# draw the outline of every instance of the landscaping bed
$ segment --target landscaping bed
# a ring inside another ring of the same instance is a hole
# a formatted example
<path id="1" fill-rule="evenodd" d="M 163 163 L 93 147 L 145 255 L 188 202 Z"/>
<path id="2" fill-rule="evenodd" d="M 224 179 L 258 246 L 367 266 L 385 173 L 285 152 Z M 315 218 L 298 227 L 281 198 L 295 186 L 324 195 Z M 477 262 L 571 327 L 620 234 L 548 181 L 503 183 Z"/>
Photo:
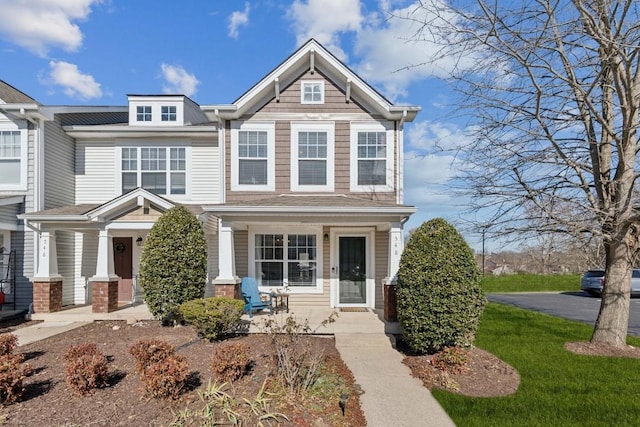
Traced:
<path id="1" fill-rule="evenodd" d="M 269 412 L 284 414 L 289 421 L 280 416 L 278 425 L 293 426 L 364 426 L 366 422 L 360 407 L 358 388 L 351 373 L 341 359 L 335 347 L 333 337 L 302 336 L 297 345 L 311 345 L 323 354 L 324 366 L 320 380 L 306 393 L 293 397 L 276 381 L 276 362 L 269 337 L 261 334 L 249 334 L 214 343 L 200 339 L 192 326 L 164 327 L 154 321 L 128 325 L 124 322 L 105 321 L 92 323 L 77 329 L 37 342 L 16 348 L 13 353 L 23 353 L 33 372 L 25 380 L 26 391 L 21 400 L 4 407 L 1 412 L 3 426 L 45 425 L 138 426 L 168 426 L 177 419 L 178 414 L 188 409 L 197 414 L 204 405 L 198 395 L 198 390 L 203 391 L 213 377 L 212 358 L 215 347 L 231 341 L 245 343 L 252 363 L 249 372 L 223 389 L 237 405 L 238 413 L 246 410 L 243 397 L 251 401 L 256 399 L 265 381 L 269 400 Z M 138 340 L 151 338 L 164 341 L 176 346 L 176 354 L 186 357 L 191 375 L 185 391 L 175 400 L 156 399 L 145 396 L 139 375 L 135 371 L 135 361 L 128 350 Z M 77 396 L 65 381 L 64 354 L 70 346 L 92 341 L 108 360 L 109 386 L 97 389 L 89 396 Z M 348 394 L 344 415 L 339 404 L 341 394 Z M 200 419 L 191 416 L 184 425 L 200 425 Z"/>

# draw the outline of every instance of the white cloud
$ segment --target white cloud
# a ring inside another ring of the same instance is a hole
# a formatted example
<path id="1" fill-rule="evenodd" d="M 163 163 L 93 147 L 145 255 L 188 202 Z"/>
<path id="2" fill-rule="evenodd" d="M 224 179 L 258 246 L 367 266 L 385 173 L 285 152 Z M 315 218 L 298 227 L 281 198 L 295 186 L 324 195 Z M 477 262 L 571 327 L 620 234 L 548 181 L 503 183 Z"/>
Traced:
<path id="1" fill-rule="evenodd" d="M 183 94 L 187 96 L 192 96 L 196 91 L 197 87 L 200 83 L 194 75 L 189 73 L 181 66 L 172 65 L 161 63 L 162 75 L 166 83 L 162 85 L 164 93 Z"/>
<path id="2" fill-rule="evenodd" d="M 62 86 L 66 95 L 73 98 L 78 98 L 84 100 L 95 98 L 100 98 L 102 95 L 101 85 L 89 74 L 84 74 L 78 69 L 77 65 L 62 61 L 49 61 L 50 71 L 48 78 L 48 83 L 60 86 Z"/>
<path id="3" fill-rule="evenodd" d="M 341 60 L 346 60 L 346 55 L 339 44 L 339 34 L 352 31 L 359 31 L 363 18 L 361 14 L 361 5 L 359 0 L 295 0 L 287 14 L 288 18 L 292 20 L 298 45 L 302 44 L 312 37 L 322 44 Z"/>
<path id="4" fill-rule="evenodd" d="M 238 30 L 239 27 L 248 25 L 249 21 L 250 4 L 246 1 L 244 11 L 234 11 L 229 18 L 229 27 L 228 35 L 233 38 L 237 39 L 239 35 Z"/>
<path id="5" fill-rule="evenodd" d="M 430 153 L 435 151 L 452 150 L 467 145 L 470 140 L 471 136 L 468 134 L 456 124 L 443 122 L 422 121 L 413 123 L 407 128 L 406 135 L 407 146 L 424 153 Z"/>
<path id="6" fill-rule="evenodd" d="M 68 51 L 76 51 L 82 44 L 83 36 L 81 30 L 75 22 L 85 20 L 91 12 L 91 5 L 102 2 L 100 0 L 1 0 L 0 35 L 7 40 L 25 48 L 34 53 L 44 57 L 52 47 L 58 47 Z"/>

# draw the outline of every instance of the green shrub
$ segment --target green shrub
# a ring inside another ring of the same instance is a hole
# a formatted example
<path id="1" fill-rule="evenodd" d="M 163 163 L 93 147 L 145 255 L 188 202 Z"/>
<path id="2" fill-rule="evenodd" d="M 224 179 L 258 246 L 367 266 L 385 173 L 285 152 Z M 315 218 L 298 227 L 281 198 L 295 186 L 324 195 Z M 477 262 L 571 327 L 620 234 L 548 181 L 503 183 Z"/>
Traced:
<path id="1" fill-rule="evenodd" d="M 252 362 L 249 356 L 247 345 L 241 342 L 234 343 L 226 343 L 216 346 L 213 352 L 212 365 L 212 369 L 214 376 L 217 381 L 228 382 L 232 382 L 242 377 L 249 371 Z"/>
<path id="2" fill-rule="evenodd" d="M 87 343 L 74 346 L 70 346 L 65 353 L 65 362 L 66 382 L 77 394 L 84 395 L 91 394 L 93 390 L 99 387 L 105 387 L 108 383 L 108 374 L 107 359 L 102 353 L 98 351 L 96 345 L 92 343 Z"/>
<path id="3" fill-rule="evenodd" d="M 144 369 L 140 375 L 141 380 L 144 385 L 145 395 L 156 398 L 175 399 L 181 394 L 187 384 L 189 377 L 189 373 L 188 362 L 184 356 L 172 354 L 160 361 L 149 365 Z"/>
<path id="4" fill-rule="evenodd" d="M 16 335 L 9 333 L 0 334 L 0 356 L 4 355 L 11 354 L 17 345 L 18 339 Z"/>
<path id="5" fill-rule="evenodd" d="M 5 354 L 0 357 L 0 403 L 5 404 L 13 403 L 21 398 L 24 392 L 24 380 L 31 371 L 30 365 L 23 363 L 25 357 L 21 354 Z"/>
<path id="6" fill-rule="evenodd" d="M 145 296 L 145 300 L 151 313 L 164 323 L 174 322 L 178 320 L 178 306 L 184 302 L 204 296 L 207 270 L 207 244 L 202 226 L 196 217 L 183 206 L 179 205 L 166 211 L 153 226 L 148 235 L 142 251 L 140 263 L 139 280 Z"/>
<path id="7" fill-rule="evenodd" d="M 210 340 L 217 340 L 225 338 L 236 328 L 240 321 L 243 312 L 244 302 L 240 300 L 233 299 L 228 297 L 213 297 L 211 298 L 202 298 L 189 301 L 180 305 L 179 312 L 183 320 L 187 323 L 193 325 L 201 336 Z"/>
<path id="8" fill-rule="evenodd" d="M 411 349 L 417 352 L 436 352 L 445 347 L 462 346 L 469 346 L 473 341 L 486 300 L 479 283 L 481 275 L 470 248 L 455 228 L 442 219 L 433 219 L 421 225 L 411 236 L 401 257 L 396 290 L 398 316 L 405 338 Z"/>
<path id="9" fill-rule="evenodd" d="M 175 347 L 171 344 L 164 341 L 153 339 L 141 339 L 129 348 L 129 353 L 134 357 L 136 366 L 136 372 L 141 373 L 149 366 L 162 361 L 175 353 Z"/>

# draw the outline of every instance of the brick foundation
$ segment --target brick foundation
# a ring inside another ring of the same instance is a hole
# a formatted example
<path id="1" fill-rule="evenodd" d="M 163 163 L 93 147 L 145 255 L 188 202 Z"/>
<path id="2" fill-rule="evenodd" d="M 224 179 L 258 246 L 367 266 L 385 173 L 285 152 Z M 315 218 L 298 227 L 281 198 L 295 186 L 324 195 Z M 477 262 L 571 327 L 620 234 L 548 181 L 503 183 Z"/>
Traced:
<path id="1" fill-rule="evenodd" d="M 219 296 L 223 296 L 232 298 L 237 299 L 242 299 L 241 289 L 240 287 L 240 283 L 223 283 L 215 284 L 214 282 L 214 296 L 218 297 Z"/>
<path id="2" fill-rule="evenodd" d="M 92 283 L 92 313 L 108 313 L 117 310 L 118 306 L 118 281 L 96 281 Z"/>
<path id="3" fill-rule="evenodd" d="M 35 279 L 33 282 L 33 311 L 36 313 L 48 313 L 60 311 L 62 307 L 62 292 L 63 284 L 62 279 L 48 280 L 39 280 Z"/>
<path id="4" fill-rule="evenodd" d="M 384 317 L 385 321 L 390 322 L 398 322 L 397 314 L 397 310 L 396 289 L 395 285 L 385 284 L 384 287 Z"/>

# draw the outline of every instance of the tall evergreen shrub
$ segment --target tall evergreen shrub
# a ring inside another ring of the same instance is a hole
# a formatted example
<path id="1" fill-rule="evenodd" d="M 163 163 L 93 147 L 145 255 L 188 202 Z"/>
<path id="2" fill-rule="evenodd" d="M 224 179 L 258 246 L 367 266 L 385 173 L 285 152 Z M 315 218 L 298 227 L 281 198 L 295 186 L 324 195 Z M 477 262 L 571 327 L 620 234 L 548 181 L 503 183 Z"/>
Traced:
<path id="1" fill-rule="evenodd" d="M 207 265 L 207 244 L 202 226 L 198 219 L 183 206 L 179 205 L 166 211 L 153 226 L 148 235 L 142 251 L 140 264 L 139 281 L 145 295 L 145 300 L 151 313 L 158 319 L 166 323 L 175 321 L 179 318 L 178 307 L 184 302 L 203 297 L 206 283 Z"/>
<path id="2" fill-rule="evenodd" d="M 439 218 L 424 223 L 411 234 L 401 257 L 396 290 L 398 317 L 403 330 L 405 340 L 414 351 L 433 353 L 450 346 L 469 346 L 473 341 L 486 300 L 480 285 L 481 274 L 470 248 L 456 229 L 444 220 Z"/>

